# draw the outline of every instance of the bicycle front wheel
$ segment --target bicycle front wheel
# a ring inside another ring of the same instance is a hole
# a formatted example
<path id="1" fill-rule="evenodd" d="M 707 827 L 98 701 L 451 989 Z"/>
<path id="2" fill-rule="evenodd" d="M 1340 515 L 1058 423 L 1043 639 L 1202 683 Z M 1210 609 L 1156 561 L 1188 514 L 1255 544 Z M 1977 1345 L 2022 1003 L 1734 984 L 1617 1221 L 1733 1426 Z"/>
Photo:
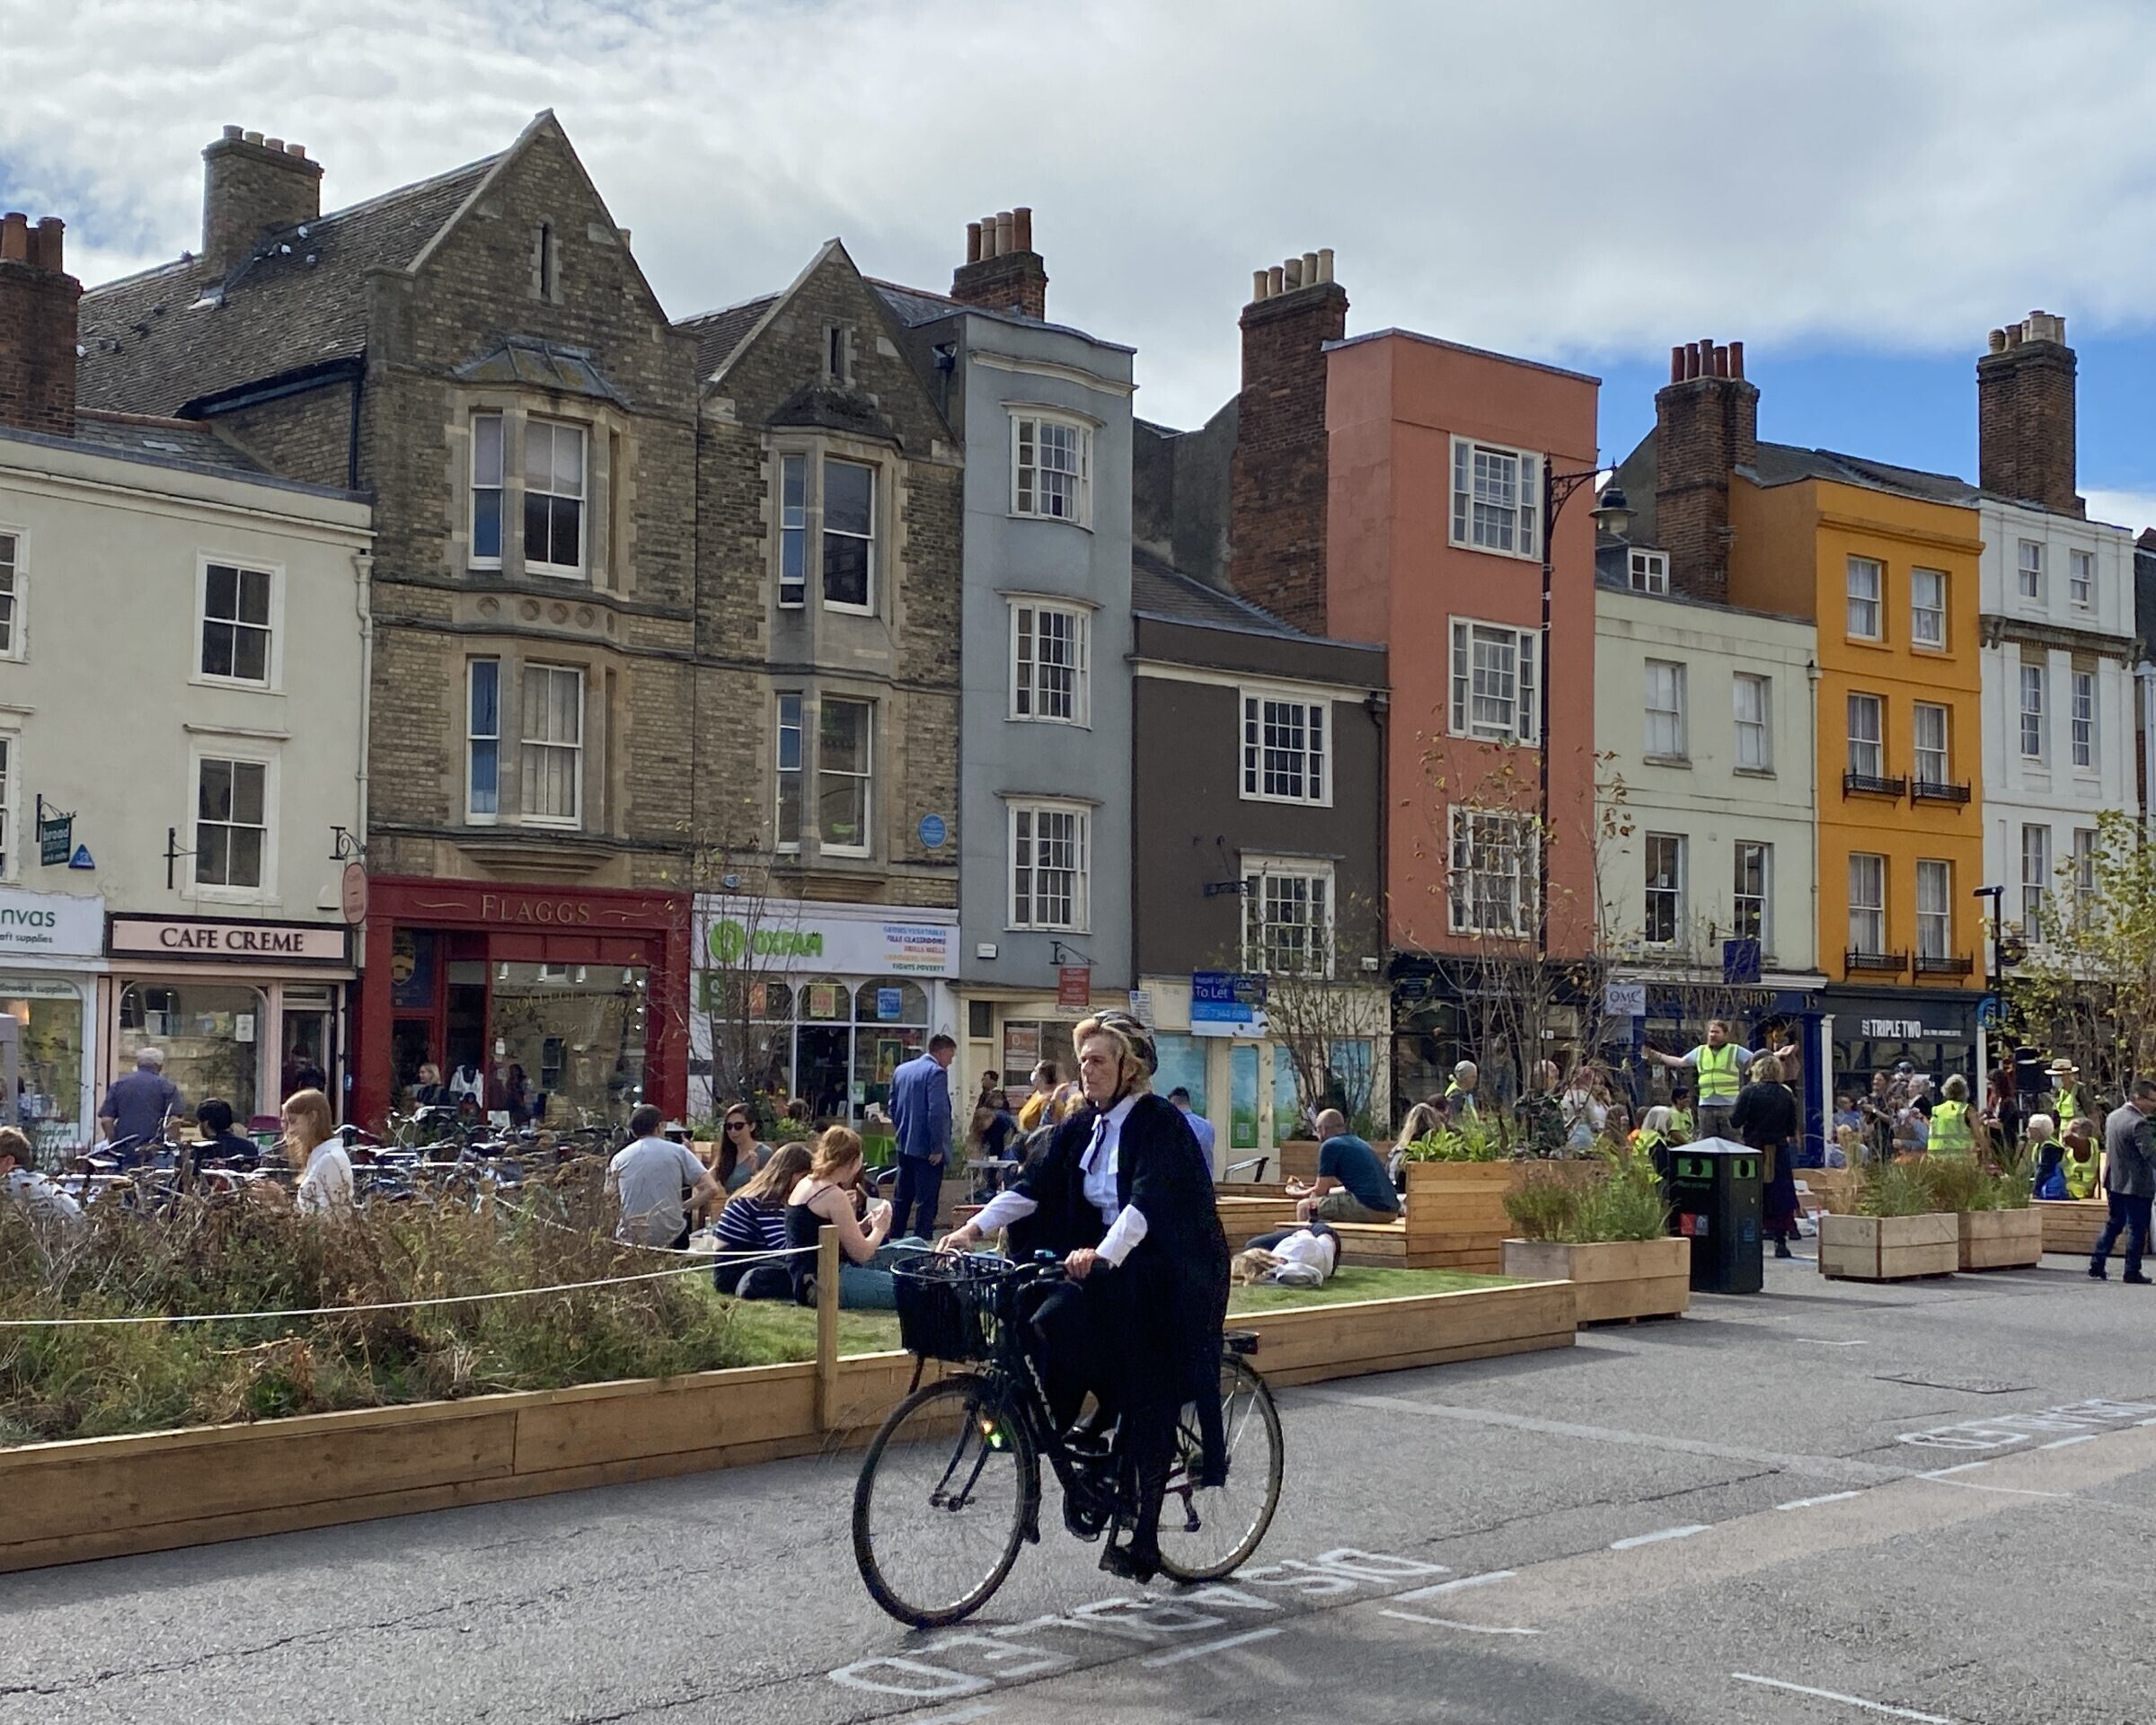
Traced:
<path id="1" fill-rule="evenodd" d="M 1029 1431 L 998 1387 L 981 1376 L 968 1374 L 923 1386 L 899 1404 L 870 1444 L 855 1491 L 853 1528 L 856 1562 L 871 1596 L 891 1616 L 918 1628 L 959 1622 L 987 1602 L 1006 1578 L 1038 1512 L 1038 1464 Z"/>
<path id="2" fill-rule="evenodd" d="M 1223 1424 L 1228 1464 L 1225 1480 L 1216 1487 L 1202 1485 L 1203 1443 L 1196 1403 L 1186 1404 L 1180 1412 L 1160 1526 L 1162 1570 L 1179 1582 L 1224 1579 L 1250 1558 L 1262 1541 L 1278 1504 L 1284 1468 L 1284 1440 L 1276 1405 L 1263 1379 L 1239 1357 L 1223 1356 L 1220 1376 Z"/>

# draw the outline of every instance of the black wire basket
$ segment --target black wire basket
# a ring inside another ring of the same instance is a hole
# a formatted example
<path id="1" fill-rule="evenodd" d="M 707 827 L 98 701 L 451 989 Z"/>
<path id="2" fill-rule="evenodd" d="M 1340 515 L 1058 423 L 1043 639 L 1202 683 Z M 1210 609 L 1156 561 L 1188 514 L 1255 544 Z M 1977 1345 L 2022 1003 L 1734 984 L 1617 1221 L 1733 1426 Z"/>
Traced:
<path id="1" fill-rule="evenodd" d="M 1001 1286 L 1014 1267 L 994 1256 L 921 1252 L 896 1264 L 892 1269 L 902 1345 L 907 1351 L 924 1358 L 955 1362 L 983 1361 L 994 1356 L 1000 1330 Z"/>

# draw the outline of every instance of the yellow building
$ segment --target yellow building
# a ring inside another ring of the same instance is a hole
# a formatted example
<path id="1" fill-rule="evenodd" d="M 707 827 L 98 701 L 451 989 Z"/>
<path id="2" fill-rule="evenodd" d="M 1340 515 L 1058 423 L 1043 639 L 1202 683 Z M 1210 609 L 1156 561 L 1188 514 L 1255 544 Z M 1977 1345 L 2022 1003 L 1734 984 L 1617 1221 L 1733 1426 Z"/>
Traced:
<path id="1" fill-rule="evenodd" d="M 1983 544 L 1974 491 L 1960 481 L 1823 452 L 1763 443 L 1729 484 L 1729 597 L 1736 604 L 1811 616 L 1817 625 L 1814 732 L 1817 748 L 1818 967 L 1831 980 L 1820 1005 L 1833 1015 L 1837 1074 L 1862 1075 L 1908 1057 L 1932 1073 L 1965 1066 L 1972 1040 L 1983 907 L 1972 895 L 1984 883 L 1978 563 Z"/>

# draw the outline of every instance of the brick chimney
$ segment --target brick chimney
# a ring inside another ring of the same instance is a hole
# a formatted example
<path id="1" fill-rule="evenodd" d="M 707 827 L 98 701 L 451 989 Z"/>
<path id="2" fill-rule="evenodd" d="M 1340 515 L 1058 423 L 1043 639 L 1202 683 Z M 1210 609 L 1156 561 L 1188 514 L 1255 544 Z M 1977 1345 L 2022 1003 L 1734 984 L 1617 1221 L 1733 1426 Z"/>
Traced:
<path id="1" fill-rule="evenodd" d="M 82 284 L 64 271 L 62 222 L 58 217 L 45 217 L 33 226 L 22 212 L 10 212 L 0 217 L 0 425 L 65 438 L 75 435 L 77 360 L 77 305 Z"/>
<path id="2" fill-rule="evenodd" d="M 1668 553 L 1673 589 L 1719 604 L 1727 600 L 1729 549 L 1729 488 L 1732 471 L 1756 459 L 1758 389 L 1745 379 L 1743 343 L 1719 345 L 1709 340 L 1671 349 L 1671 380 L 1657 395 L 1656 528 L 1658 544 Z"/>
<path id="3" fill-rule="evenodd" d="M 963 305 L 1045 321 L 1045 299 L 1048 279 L 1041 255 L 1032 248 L 1031 208 L 1021 206 L 967 225 L 967 261 L 954 272 L 950 296 Z"/>
<path id="4" fill-rule="evenodd" d="M 1326 550 L 1329 457 L 1326 415 L 1328 362 L 1323 344 L 1344 338 L 1349 298 L 1333 278 L 1333 252 L 1325 248 L 1253 273 L 1253 297 L 1241 313 L 1242 358 L 1237 432 L 1231 469 L 1229 579 L 1234 590 L 1298 628 L 1322 634 L 1327 624 Z"/>
<path id="5" fill-rule="evenodd" d="M 265 232 L 314 220 L 320 216 L 321 164 L 307 158 L 304 146 L 226 125 L 222 137 L 203 150 L 205 167 L 203 228 L 200 261 L 205 275 L 222 276 L 247 260 Z"/>
<path id="6" fill-rule="evenodd" d="M 1987 353 L 1977 361 L 1979 432 L 1979 484 L 1987 491 L 2077 517 L 2085 515 L 2085 501 L 2076 494 L 2076 355 L 2064 341 L 2064 318 L 2033 310 L 2025 321 L 1990 331 Z"/>

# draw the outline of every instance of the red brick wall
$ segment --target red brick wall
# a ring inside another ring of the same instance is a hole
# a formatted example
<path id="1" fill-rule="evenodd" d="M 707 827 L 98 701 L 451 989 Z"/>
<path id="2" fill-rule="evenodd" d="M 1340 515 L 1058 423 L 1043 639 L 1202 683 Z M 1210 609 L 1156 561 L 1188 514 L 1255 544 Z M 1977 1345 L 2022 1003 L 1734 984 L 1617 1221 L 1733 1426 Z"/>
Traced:
<path id="1" fill-rule="evenodd" d="M 1735 466 L 1750 464 L 1756 456 L 1758 390 L 1741 377 L 1702 376 L 1667 385 L 1657 394 L 1656 538 L 1668 553 L 1673 589 L 1715 603 L 1727 602 L 1729 475 Z"/>
<path id="2" fill-rule="evenodd" d="M 20 215 L 11 215 L 0 233 L 0 425 L 60 437 L 71 437 L 75 431 L 78 324 L 76 306 L 83 288 L 62 267 L 63 224 L 49 217 L 32 228 Z"/>
<path id="3" fill-rule="evenodd" d="M 2059 341 L 2028 341 L 1978 358 L 1980 485 L 1987 491 L 2077 516 L 2085 509 L 2076 491 L 2076 355 Z"/>
<path id="4" fill-rule="evenodd" d="M 1329 465 L 1326 423 L 1327 358 L 1322 346 L 1345 335 L 1348 296 L 1337 282 L 1323 282 L 1251 303 L 1241 313 L 1242 370 L 1238 435 L 1231 472 L 1230 580 L 1236 591 L 1298 627 L 1318 633 L 1326 630 L 1326 556 Z"/>

